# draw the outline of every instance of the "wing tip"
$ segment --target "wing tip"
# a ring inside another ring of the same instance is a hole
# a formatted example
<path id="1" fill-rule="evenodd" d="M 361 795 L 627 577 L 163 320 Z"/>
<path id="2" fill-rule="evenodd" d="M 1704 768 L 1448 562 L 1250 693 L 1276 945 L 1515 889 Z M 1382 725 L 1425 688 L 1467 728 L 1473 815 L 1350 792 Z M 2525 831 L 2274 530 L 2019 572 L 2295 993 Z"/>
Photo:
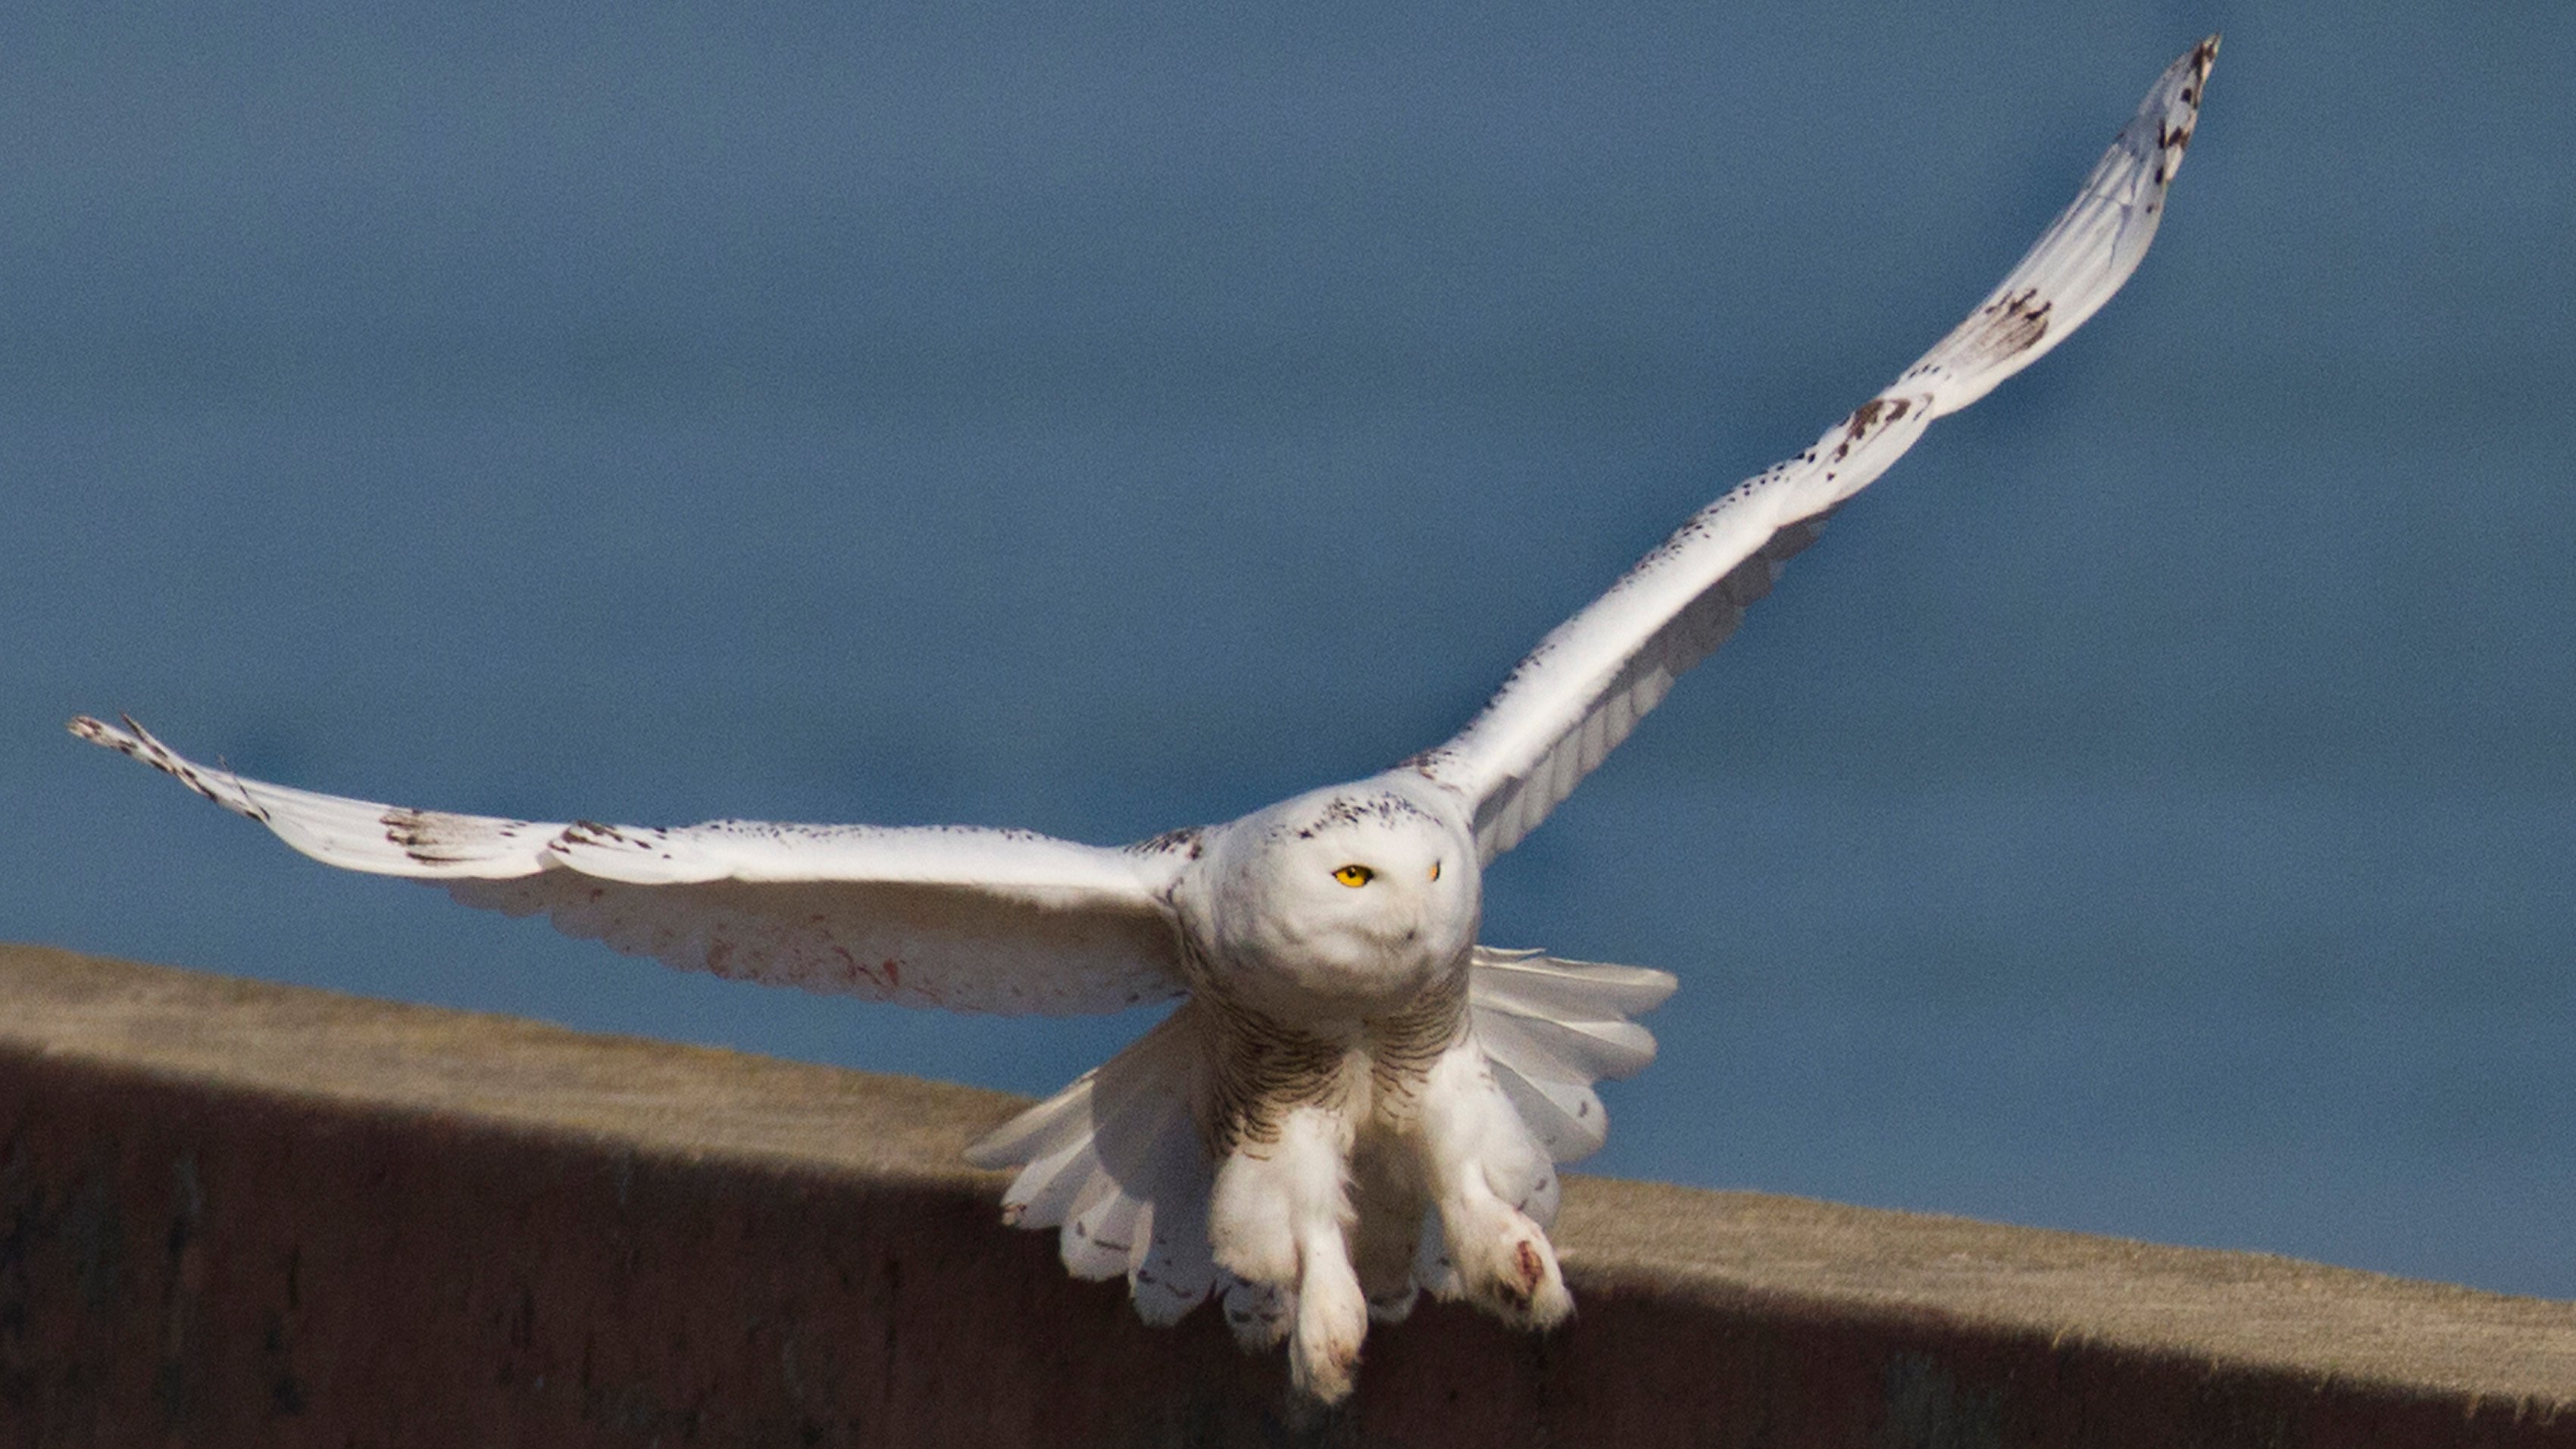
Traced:
<path id="1" fill-rule="evenodd" d="M 2197 106 L 2199 81 L 2209 75 L 2221 46 L 2223 32 L 2212 32 L 2199 40 L 2169 65 L 2151 95 L 2161 101 L 2171 91 L 2173 100 L 2187 106 Z"/>
<path id="2" fill-rule="evenodd" d="M 112 750 L 168 774 L 202 797 L 263 822 L 269 817 L 235 781 L 233 798 L 229 798 L 207 781 L 202 767 L 170 750 L 129 714 L 119 714 L 123 729 L 89 715 L 77 715 L 67 722 L 67 730 L 77 739 Z"/>
<path id="3" fill-rule="evenodd" d="M 2154 178 L 2159 188 L 2169 183 L 2192 139 L 2206 84 L 2221 43 L 2222 34 L 2214 32 L 2199 41 L 2169 66 L 2147 97 L 2134 124 L 2143 143 L 2152 131 L 2153 149 L 2163 153 Z"/>
<path id="4" fill-rule="evenodd" d="M 119 729 L 94 716 L 83 714 L 71 718 L 65 727 L 73 736 L 92 744 L 129 753 L 141 745 L 135 733 Z M 129 716 L 120 716 L 129 727 L 138 729 Z"/>

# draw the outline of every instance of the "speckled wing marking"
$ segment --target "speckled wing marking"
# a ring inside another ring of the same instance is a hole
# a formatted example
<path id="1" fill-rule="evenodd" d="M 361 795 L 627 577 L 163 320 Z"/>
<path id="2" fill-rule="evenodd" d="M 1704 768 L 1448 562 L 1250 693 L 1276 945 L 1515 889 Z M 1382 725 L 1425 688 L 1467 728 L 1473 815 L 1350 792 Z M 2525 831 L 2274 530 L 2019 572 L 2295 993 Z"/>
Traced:
<path id="1" fill-rule="evenodd" d="M 1521 841 L 1660 702 L 1676 678 L 1721 645 L 1739 624 L 1746 606 L 1767 594 L 1783 561 L 1813 541 L 1830 511 L 1892 466 L 1933 419 L 1967 406 L 2046 352 L 2096 311 L 2132 274 L 2157 230 L 2167 189 L 2193 134 L 2200 99 L 2219 43 L 2213 35 L 2169 67 L 2093 170 L 2078 196 L 1988 298 L 1893 384 L 1824 434 L 1813 447 L 1741 484 L 1691 518 L 1597 600 L 1544 638 L 1460 735 L 1405 763 L 1475 800 L 1474 829 L 1487 861 Z"/>
<path id="2" fill-rule="evenodd" d="M 185 760 L 128 718 L 123 729 L 86 717 L 71 722 L 74 734 L 163 770 L 216 804 L 264 824 L 298 851 L 337 867 L 444 883 L 461 902 L 518 916 L 546 913 L 562 931 L 687 969 L 913 1005 L 1014 1014 L 1108 1013 L 1182 994 L 1177 928 L 1159 899 L 1188 855 L 1188 831 L 1124 850 L 1090 847 L 1025 832 L 958 827 L 805 826 L 726 821 L 673 830 L 522 821 L 402 808 L 272 785 Z"/>

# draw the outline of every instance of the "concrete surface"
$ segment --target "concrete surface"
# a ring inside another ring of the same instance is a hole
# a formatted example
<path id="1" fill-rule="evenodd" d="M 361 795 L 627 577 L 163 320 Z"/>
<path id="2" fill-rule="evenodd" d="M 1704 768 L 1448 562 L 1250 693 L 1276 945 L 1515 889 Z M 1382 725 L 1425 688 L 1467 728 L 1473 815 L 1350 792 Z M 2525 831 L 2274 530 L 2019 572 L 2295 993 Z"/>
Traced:
<path id="1" fill-rule="evenodd" d="M 1173 1331 L 1136 1323 L 1118 1286 L 1068 1281 L 1046 1236 L 998 1226 L 999 1177 L 963 1167 L 960 1146 L 1019 1105 L 1001 1094 L 0 945 L 0 1445 L 991 1444 L 2432 1445 L 2576 1444 L 2576 1307 L 2305 1264 L 1765 1196 L 1573 1177 L 1558 1235 L 1580 1308 L 1572 1327 L 1542 1339 L 1437 1305 L 1372 1336 L 1355 1403 L 1329 1416 L 1298 1412 L 1274 1356 L 1243 1356 L 1205 1310 Z"/>

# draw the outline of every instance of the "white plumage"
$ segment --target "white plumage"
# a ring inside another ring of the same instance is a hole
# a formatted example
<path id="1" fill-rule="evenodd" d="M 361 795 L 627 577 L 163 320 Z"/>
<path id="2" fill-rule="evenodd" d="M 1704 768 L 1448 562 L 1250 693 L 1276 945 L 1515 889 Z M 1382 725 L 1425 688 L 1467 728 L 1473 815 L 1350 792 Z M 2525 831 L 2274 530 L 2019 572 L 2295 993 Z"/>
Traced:
<path id="1" fill-rule="evenodd" d="M 1145 1319 L 1170 1323 L 1213 1296 L 1248 1345 L 1289 1339 L 1296 1383 L 1328 1401 L 1347 1394 L 1369 1318 L 1400 1319 L 1423 1288 L 1544 1328 L 1572 1308 L 1547 1233 L 1558 1204 L 1557 1166 L 1599 1149 L 1607 1126 L 1594 1083 L 1643 1069 L 1656 1046 L 1635 1020 L 1675 988 L 1662 971 L 1571 962 L 1477 945 L 1482 865 L 1523 839 L 1664 698 L 1675 678 L 1720 645 L 1832 510 L 1887 469 L 1935 418 L 1968 405 L 2061 340 L 2120 288 L 2152 240 L 2217 47 L 2214 36 L 2170 66 L 2059 219 L 1965 323 L 1808 449 L 1725 493 L 1535 648 L 1458 736 L 1379 775 L 1299 796 L 1235 821 L 1105 849 L 1015 831 L 716 822 L 678 830 L 518 821 L 392 807 L 267 784 L 186 761 L 137 725 L 74 719 L 73 733 L 151 764 L 326 864 L 441 882 L 462 902 L 515 915 L 547 914 L 561 930 L 690 969 L 913 1005 L 996 1012 L 1091 1013 L 1183 997 L 1170 1016 L 1108 1062 L 975 1144 L 975 1162 L 1019 1170 L 1004 1198 L 1007 1222 L 1058 1230 L 1066 1267 L 1084 1278 L 1125 1277 Z"/>

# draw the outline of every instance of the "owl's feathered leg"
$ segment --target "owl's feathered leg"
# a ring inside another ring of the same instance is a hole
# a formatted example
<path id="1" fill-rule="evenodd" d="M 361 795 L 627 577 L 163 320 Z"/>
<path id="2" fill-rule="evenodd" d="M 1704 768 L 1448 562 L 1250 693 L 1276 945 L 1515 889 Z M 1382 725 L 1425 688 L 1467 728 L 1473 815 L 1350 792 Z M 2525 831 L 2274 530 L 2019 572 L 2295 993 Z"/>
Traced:
<path id="1" fill-rule="evenodd" d="M 1447 1050 L 1429 1072 L 1421 1095 L 1418 1140 L 1452 1269 L 1430 1284 L 1442 1296 L 1461 1296 L 1517 1326 L 1547 1328 L 1563 1321 L 1574 1307 L 1545 1229 L 1525 1209 L 1533 1192 L 1553 1182 L 1553 1163 L 1495 1079 L 1482 1046 L 1472 1037 Z"/>
<path id="2" fill-rule="evenodd" d="M 1348 1118 L 1338 1111 L 1308 1105 L 1287 1114 L 1275 1143 L 1239 1146 L 1218 1171 L 1210 1208 L 1209 1234 L 1216 1264 L 1257 1289 L 1272 1288 L 1283 1303 L 1293 1293 L 1294 1319 L 1288 1335 L 1292 1380 L 1300 1390 L 1329 1404 L 1349 1395 L 1368 1321 L 1368 1304 L 1349 1256 L 1347 1236 L 1353 1220 L 1346 1169 L 1355 1134 Z M 1256 1323 L 1268 1337 L 1277 1327 Z"/>

